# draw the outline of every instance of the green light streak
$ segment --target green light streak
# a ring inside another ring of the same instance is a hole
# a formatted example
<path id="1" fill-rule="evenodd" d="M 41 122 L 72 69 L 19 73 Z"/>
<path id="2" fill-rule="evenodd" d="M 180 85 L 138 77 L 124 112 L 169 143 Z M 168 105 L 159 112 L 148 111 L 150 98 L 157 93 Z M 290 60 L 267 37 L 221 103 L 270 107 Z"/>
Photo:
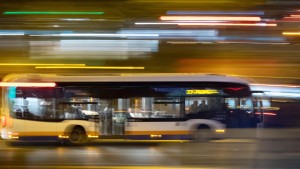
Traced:
<path id="1" fill-rule="evenodd" d="M 46 12 L 40 11 L 7 11 L 9 12 L 5 12 L 2 14 L 9 15 L 101 15 L 105 13 L 103 12 L 61 12 L 55 11 L 57 12 L 53 11 Z"/>

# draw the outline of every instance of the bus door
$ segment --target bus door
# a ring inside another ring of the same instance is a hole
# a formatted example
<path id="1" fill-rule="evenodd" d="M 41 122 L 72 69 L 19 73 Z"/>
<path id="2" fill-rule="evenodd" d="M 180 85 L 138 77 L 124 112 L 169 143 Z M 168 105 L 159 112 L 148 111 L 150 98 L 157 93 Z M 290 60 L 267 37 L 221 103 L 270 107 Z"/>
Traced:
<path id="1" fill-rule="evenodd" d="M 127 109 L 128 101 L 127 99 L 122 99 L 118 98 L 120 99 L 102 99 L 99 103 L 100 114 L 99 119 L 100 134 L 103 135 L 109 136 L 110 135 L 123 135 L 125 132 L 125 125 Z"/>
<path id="2" fill-rule="evenodd" d="M 110 100 L 105 99 L 101 99 L 100 101 L 99 99 L 99 106 L 98 104 L 99 110 L 99 126 L 100 134 L 103 135 L 111 135 L 112 133 L 112 114 L 113 110 L 112 105 L 112 101 Z"/>
<path id="3" fill-rule="evenodd" d="M 259 120 L 258 127 L 262 128 L 265 127 L 265 124 L 268 120 L 268 116 L 276 116 L 276 114 L 272 108 L 271 105 L 271 99 L 267 97 L 261 97 L 256 100 L 257 108 L 255 113 L 257 116 Z"/>

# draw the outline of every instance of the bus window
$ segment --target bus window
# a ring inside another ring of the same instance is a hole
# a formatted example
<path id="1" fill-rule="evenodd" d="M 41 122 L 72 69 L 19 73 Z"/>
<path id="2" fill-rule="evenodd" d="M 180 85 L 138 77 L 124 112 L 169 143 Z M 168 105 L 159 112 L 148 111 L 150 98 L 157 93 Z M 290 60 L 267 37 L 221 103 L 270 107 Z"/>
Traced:
<path id="1" fill-rule="evenodd" d="M 69 119 L 85 119 L 91 116 L 99 115 L 98 108 L 97 103 L 98 105 L 98 100 L 97 98 L 87 97 L 73 97 L 66 99 L 66 98 L 62 101 L 59 102 L 60 105 L 59 110 L 63 110 L 62 115 L 63 113 L 64 118 Z"/>
<path id="2" fill-rule="evenodd" d="M 37 98 L 31 97 L 27 98 L 26 97 L 22 98 L 18 98 L 10 99 L 9 101 L 12 108 L 10 113 L 12 117 L 30 119 L 52 119 L 56 117 L 55 112 L 54 100 L 50 99 Z"/>
<path id="3" fill-rule="evenodd" d="M 130 98 L 129 101 L 129 106 L 128 111 L 131 117 L 136 118 L 146 118 L 151 117 L 152 110 L 153 98 L 141 97 L 138 97 L 134 98 Z"/>
<path id="4" fill-rule="evenodd" d="M 154 97 L 155 101 L 153 105 L 153 113 L 152 117 L 159 118 L 176 118 L 180 117 L 180 98 L 178 97 L 171 97 L 167 98 L 155 98 Z"/>
<path id="5" fill-rule="evenodd" d="M 253 108 L 253 104 L 251 98 L 226 98 L 224 102 L 228 104 L 228 109 L 239 109 L 247 111 L 251 111 Z"/>
<path id="6" fill-rule="evenodd" d="M 128 113 L 129 111 L 131 117 L 136 118 L 175 118 L 180 116 L 180 105 L 179 98 L 175 97 L 168 98 L 152 97 L 144 97 L 140 98 L 131 98 L 130 101 L 130 108 L 129 106 Z"/>
<path id="7" fill-rule="evenodd" d="M 209 118 L 221 111 L 221 103 L 222 101 L 220 97 L 186 97 L 185 102 L 185 110 L 187 115 L 195 116 L 203 118 Z M 198 105 L 195 105 L 196 104 Z"/>

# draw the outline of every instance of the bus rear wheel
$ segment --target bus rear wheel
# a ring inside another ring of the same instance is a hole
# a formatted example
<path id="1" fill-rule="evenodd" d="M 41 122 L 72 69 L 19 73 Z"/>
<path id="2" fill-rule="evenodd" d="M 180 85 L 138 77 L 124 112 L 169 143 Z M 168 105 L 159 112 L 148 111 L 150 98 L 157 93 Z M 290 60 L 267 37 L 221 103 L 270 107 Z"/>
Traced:
<path id="1" fill-rule="evenodd" d="M 85 130 L 81 127 L 77 126 L 75 127 L 74 127 L 69 136 L 69 143 L 73 145 L 79 145 L 83 144 L 87 142 L 87 138 Z"/>
<path id="2" fill-rule="evenodd" d="M 206 125 L 200 125 L 200 127 L 199 125 L 195 131 L 194 132 L 194 136 L 193 134 L 194 140 L 194 141 L 199 142 L 204 142 L 208 141 L 212 139 L 212 133 L 210 127 Z"/>

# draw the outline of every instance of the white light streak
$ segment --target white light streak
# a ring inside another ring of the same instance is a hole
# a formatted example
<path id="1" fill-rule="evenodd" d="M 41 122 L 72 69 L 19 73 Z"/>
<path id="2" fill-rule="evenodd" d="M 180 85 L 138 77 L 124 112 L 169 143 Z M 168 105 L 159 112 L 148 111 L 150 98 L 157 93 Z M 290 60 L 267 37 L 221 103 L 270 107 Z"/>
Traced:
<path id="1" fill-rule="evenodd" d="M 179 26 L 267 26 L 265 27 L 270 26 L 277 26 L 277 24 L 260 23 L 178 23 Z"/>
<path id="2" fill-rule="evenodd" d="M 21 82 L 0 82 L 0 87 L 8 87 L 12 86 L 27 87 L 54 87 L 57 85 L 54 83 L 37 83 Z"/>
<path id="3" fill-rule="evenodd" d="M 214 42 L 195 42 L 181 41 L 169 41 L 166 43 L 173 44 L 181 44 L 186 45 L 184 44 L 188 45 L 193 44 L 191 45 L 200 44 L 211 44 Z"/>
<path id="4" fill-rule="evenodd" d="M 86 59 L 126 59 L 134 57 L 143 58 L 148 57 L 149 53 L 158 51 L 158 40 L 61 40 L 57 41 L 30 41 L 30 55 L 32 58 L 47 59 L 55 59 L 59 58 L 72 59 L 82 59 L 83 56 Z"/>
<path id="5" fill-rule="evenodd" d="M 159 35 L 157 34 L 101 34 L 85 33 L 74 33 L 76 34 L 67 33 L 69 34 L 63 33 L 59 34 L 52 34 L 36 35 L 29 35 L 32 36 L 44 36 L 61 37 L 117 37 L 121 38 L 130 37 L 159 37 Z"/>
<path id="6" fill-rule="evenodd" d="M 218 31 L 214 29 L 198 30 L 167 30 L 169 29 L 161 30 L 153 29 L 150 29 L 146 30 L 122 30 L 117 33 L 124 34 L 159 34 L 160 38 L 162 36 L 173 36 L 177 37 L 182 36 L 180 37 L 187 36 L 216 36 L 218 35 Z"/>
<path id="7" fill-rule="evenodd" d="M 178 25 L 178 23 L 166 22 L 136 22 L 135 25 Z"/>
<path id="8" fill-rule="evenodd" d="M 277 26 L 277 24 L 261 23 L 229 23 L 213 22 L 209 23 L 205 22 L 137 22 L 136 25 L 171 25 L 188 26 L 259 26 L 266 27 L 270 26 L 273 27 Z"/>
<path id="9" fill-rule="evenodd" d="M 261 18 L 259 17 L 248 17 L 230 16 L 161 16 L 160 19 L 163 20 L 178 20 L 182 21 L 189 20 L 197 20 L 201 21 L 203 20 L 208 21 L 206 20 L 215 21 L 248 21 L 261 21 Z"/>
<path id="10" fill-rule="evenodd" d="M 263 95 L 269 96 L 273 96 L 289 98 L 296 98 L 300 97 L 300 86 L 298 85 L 285 85 L 267 84 L 250 84 L 251 90 L 254 91 L 263 91 L 264 93 Z"/>
<path id="11" fill-rule="evenodd" d="M 23 32 L 0 32 L 0 36 L 22 36 L 26 34 Z"/>

